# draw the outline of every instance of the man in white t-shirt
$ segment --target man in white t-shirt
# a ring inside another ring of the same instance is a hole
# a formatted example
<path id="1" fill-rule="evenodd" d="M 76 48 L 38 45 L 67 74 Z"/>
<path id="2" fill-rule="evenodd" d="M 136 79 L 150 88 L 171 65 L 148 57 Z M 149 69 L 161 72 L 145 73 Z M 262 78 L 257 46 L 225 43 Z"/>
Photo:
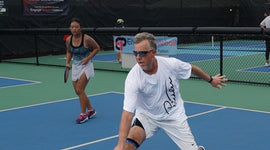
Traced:
<path id="1" fill-rule="evenodd" d="M 265 12 L 264 16 L 265 16 L 264 20 L 261 22 L 259 26 L 264 30 L 266 30 L 266 28 L 270 28 L 270 17 L 268 13 L 269 12 Z M 265 40 L 266 48 L 265 58 L 266 58 L 265 66 L 270 66 L 269 61 L 270 45 L 270 40 L 268 39 Z"/>
<path id="2" fill-rule="evenodd" d="M 154 35 L 146 32 L 137 34 L 134 38 L 134 53 L 137 63 L 131 70 L 126 79 L 125 84 L 124 105 L 119 130 L 119 138 L 118 143 L 114 150 L 136 150 L 142 143 L 145 139 L 149 138 L 160 128 L 164 130 L 167 134 L 177 145 L 181 150 L 204 150 L 203 146 L 197 146 L 187 121 L 187 117 L 185 113 L 184 104 L 179 91 L 179 79 L 188 79 L 191 75 L 191 73 L 209 82 L 214 87 L 221 88 L 221 86 L 227 86 L 221 82 L 227 81 L 224 76 L 217 75 L 213 77 L 210 76 L 198 67 L 174 58 L 167 58 L 154 55 L 156 55 L 157 44 Z"/>

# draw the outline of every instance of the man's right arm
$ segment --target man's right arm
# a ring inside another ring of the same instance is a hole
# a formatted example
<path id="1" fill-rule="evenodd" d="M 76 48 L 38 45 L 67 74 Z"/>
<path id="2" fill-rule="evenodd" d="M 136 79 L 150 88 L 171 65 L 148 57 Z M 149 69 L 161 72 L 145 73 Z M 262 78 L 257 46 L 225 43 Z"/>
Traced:
<path id="1" fill-rule="evenodd" d="M 264 30 L 265 30 L 265 25 L 264 27 L 261 23 L 259 26 Z"/>
<path id="2" fill-rule="evenodd" d="M 264 30 L 266 29 L 265 25 L 266 27 L 266 19 L 268 18 L 266 18 L 258 25 Z"/>
<path id="3" fill-rule="evenodd" d="M 124 148 L 126 141 L 130 128 L 133 117 L 133 113 L 123 110 L 121 119 L 120 123 L 119 132 L 119 137 L 117 146 L 113 149 L 115 150 L 124 150 Z"/>

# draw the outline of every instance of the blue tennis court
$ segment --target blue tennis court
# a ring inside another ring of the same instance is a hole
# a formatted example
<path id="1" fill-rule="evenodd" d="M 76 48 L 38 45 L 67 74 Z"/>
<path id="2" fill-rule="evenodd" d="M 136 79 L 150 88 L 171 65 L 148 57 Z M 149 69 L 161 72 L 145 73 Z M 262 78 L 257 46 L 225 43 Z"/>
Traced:
<path id="1" fill-rule="evenodd" d="M 262 41 L 245 41 L 233 40 L 231 41 L 227 41 L 223 43 L 223 55 L 226 57 L 236 56 L 247 55 L 257 54 L 260 53 L 264 53 L 266 48 L 265 47 L 265 43 Z M 180 45 L 178 47 L 178 53 L 180 54 L 185 53 L 196 54 L 215 55 L 220 55 L 220 43 L 218 42 L 210 43 L 212 42 L 207 42 L 205 43 L 196 43 L 192 44 Z"/>
<path id="2" fill-rule="evenodd" d="M 40 82 L 25 80 L 21 79 L 17 79 L 4 77 L 0 77 L 0 88 L 12 87 L 17 86 L 26 85 L 39 83 Z"/>
<path id="3" fill-rule="evenodd" d="M 270 66 L 258 66 L 256 67 L 248 68 L 240 70 L 241 71 L 254 72 L 269 73 L 270 73 Z"/>
<path id="4" fill-rule="evenodd" d="M 219 59 L 220 57 L 220 55 L 216 54 L 201 54 L 185 53 L 180 53 L 182 54 L 173 55 L 169 57 L 174 57 L 183 61 L 188 62 L 194 62 L 208 60 Z M 232 57 L 232 55 L 228 55 L 224 56 L 224 58 L 228 57 Z"/>
<path id="5" fill-rule="evenodd" d="M 262 40 L 229 40 L 227 41 L 223 41 L 223 46 L 224 50 L 230 51 L 237 50 L 250 50 L 257 51 L 264 50 L 266 49 L 265 42 Z M 191 45 L 187 46 L 181 46 L 180 44 L 180 48 L 197 48 L 199 46 L 203 49 L 216 49 L 220 48 L 220 42 L 216 41 L 211 41 L 213 42 L 199 43 L 195 43 Z"/>
<path id="6" fill-rule="evenodd" d="M 27 150 L 32 149 L 78 149 L 82 150 L 87 149 L 113 149 L 117 142 L 118 138 L 118 130 L 122 109 L 123 97 L 123 93 L 108 92 L 89 96 L 93 104 L 97 111 L 96 117 L 83 124 L 76 124 L 75 120 L 78 114 L 79 103 L 77 98 L 66 99 L 55 102 L 47 103 L 0 111 L 0 119 L 2 122 L 0 125 L 0 149 L 10 150 L 13 149 Z M 267 150 L 270 136 L 269 132 L 270 116 L 270 112 L 263 112 L 211 105 L 187 102 L 185 102 L 186 112 L 189 117 L 188 121 L 198 144 L 203 144 L 208 150 L 223 148 L 221 149 L 240 150 L 238 149 L 252 150 L 256 149 L 261 150 Z M 146 140 L 144 144 L 139 148 L 145 150 L 153 149 L 157 150 L 172 149 L 178 149 L 163 131 L 159 131 L 151 140 Z"/>
<path id="7" fill-rule="evenodd" d="M 99 61 L 112 62 L 116 62 L 117 57 L 116 59 L 116 53 L 114 54 L 104 54 L 96 55 L 93 59 L 93 61 Z"/>

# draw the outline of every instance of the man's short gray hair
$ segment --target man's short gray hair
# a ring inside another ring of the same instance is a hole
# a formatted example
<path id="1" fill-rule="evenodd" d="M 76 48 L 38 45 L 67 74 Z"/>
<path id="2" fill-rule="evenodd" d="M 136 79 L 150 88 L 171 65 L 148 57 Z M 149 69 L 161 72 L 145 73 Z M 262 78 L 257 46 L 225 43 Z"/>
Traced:
<path id="1" fill-rule="evenodd" d="M 147 40 L 149 43 L 151 49 L 157 49 L 157 42 L 154 35 L 150 33 L 146 32 L 144 32 L 136 34 L 133 40 L 134 44 L 137 44 L 145 40 Z"/>

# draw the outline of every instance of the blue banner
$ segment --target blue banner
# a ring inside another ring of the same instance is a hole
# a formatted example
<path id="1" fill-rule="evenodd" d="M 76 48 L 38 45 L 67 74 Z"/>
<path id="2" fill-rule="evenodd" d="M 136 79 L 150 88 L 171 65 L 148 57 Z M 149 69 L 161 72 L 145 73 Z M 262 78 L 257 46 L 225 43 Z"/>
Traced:
<path id="1" fill-rule="evenodd" d="M 156 37 L 157 43 L 157 54 L 166 55 L 175 55 L 177 52 L 177 37 Z M 115 36 L 113 37 L 114 43 L 114 50 L 115 52 L 128 53 L 133 53 L 134 47 L 133 38 L 135 37 L 131 36 Z"/>

